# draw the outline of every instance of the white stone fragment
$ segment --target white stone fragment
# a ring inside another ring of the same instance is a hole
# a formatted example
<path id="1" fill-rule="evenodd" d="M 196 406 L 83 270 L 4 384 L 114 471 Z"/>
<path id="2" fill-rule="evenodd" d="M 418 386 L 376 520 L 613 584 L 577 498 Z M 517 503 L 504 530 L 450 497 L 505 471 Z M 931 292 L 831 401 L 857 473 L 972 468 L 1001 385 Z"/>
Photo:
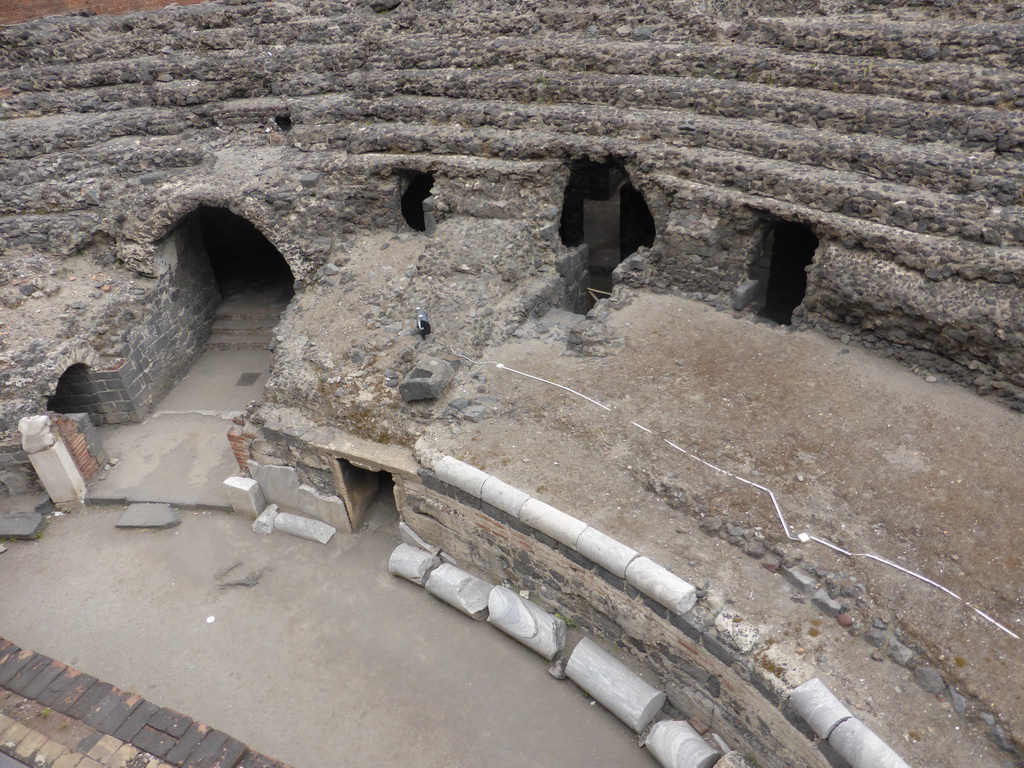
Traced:
<path id="1" fill-rule="evenodd" d="M 449 456 L 445 456 L 435 466 L 434 470 L 439 479 L 472 495 L 479 498 L 484 484 L 490 475 L 466 463 Z"/>
<path id="2" fill-rule="evenodd" d="M 852 718 L 835 727 L 828 740 L 833 749 L 854 768 L 910 768 L 907 763 L 879 737 L 858 719 Z"/>
<path id="3" fill-rule="evenodd" d="M 400 537 L 405 544 L 425 550 L 433 555 L 439 554 L 441 548 L 432 545 L 417 534 L 406 522 L 402 521 L 398 525 Z"/>
<path id="4" fill-rule="evenodd" d="M 52 501 L 56 503 L 79 500 L 85 498 L 86 488 L 85 481 L 65 445 L 52 433 L 49 417 L 44 415 L 21 418 L 19 422 L 19 430 L 22 436 L 22 445 L 42 485 Z"/>
<path id="5" fill-rule="evenodd" d="M 576 547 L 578 552 L 620 578 L 625 578 L 625 568 L 640 555 L 637 551 L 596 529 L 588 527 L 578 537 Z"/>
<path id="6" fill-rule="evenodd" d="M 275 526 L 275 521 L 279 513 L 279 508 L 277 504 L 270 504 L 264 509 L 252 524 L 252 529 L 254 533 L 266 535 L 272 534 Z"/>
<path id="7" fill-rule="evenodd" d="M 697 599 L 695 587 L 646 557 L 637 557 L 625 568 L 625 577 L 628 583 L 655 600 L 677 615 L 682 615 L 692 609 Z"/>
<path id="8" fill-rule="evenodd" d="M 266 506 L 266 502 L 258 481 L 252 478 L 234 476 L 226 479 L 223 484 L 234 512 L 252 518 L 257 518 Z"/>
<path id="9" fill-rule="evenodd" d="M 390 573 L 422 586 L 426 583 L 429 573 L 441 564 L 440 558 L 416 547 L 402 543 L 395 549 L 389 559 L 388 569 Z"/>
<path id="10" fill-rule="evenodd" d="M 793 689 L 788 700 L 797 713 L 807 722 L 818 737 L 827 740 L 835 727 L 844 721 L 854 716 L 827 687 L 816 677 Z"/>
<path id="11" fill-rule="evenodd" d="M 429 573 L 425 586 L 427 591 L 467 615 L 475 619 L 485 619 L 487 614 L 488 599 L 492 585 L 450 564 L 444 563 Z"/>
<path id="12" fill-rule="evenodd" d="M 526 524 L 571 548 L 575 549 L 578 538 L 587 527 L 585 523 L 535 498 L 531 498 L 520 508 L 519 517 Z"/>
<path id="13" fill-rule="evenodd" d="M 274 529 L 291 535 L 325 544 L 337 533 L 335 528 L 321 521 L 281 511 L 274 520 Z"/>
<path id="14" fill-rule="evenodd" d="M 564 621 L 547 613 L 537 606 L 524 599 L 511 590 L 499 585 L 491 590 L 488 601 L 489 615 L 487 621 L 549 661 L 563 650 L 566 634 L 566 625 Z"/>
<path id="15" fill-rule="evenodd" d="M 566 668 L 566 673 L 569 678 L 637 733 L 644 730 L 664 704 L 666 696 L 631 671 L 624 665 L 588 638 L 583 638 L 573 651 Z"/>
<path id="16" fill-rule="evenodd" d="M 519 517 L 521 508 L 531 498 L 528 494 L 494 477 L 490 476 L 483 484 L 480 498 L 484 501 L 514 517 Z"/>
<path id="17" fill-rule="evenodd" d="M 56 438 L 52 433 L 50 419 L 46 414 L 21 418 L 18 427 L 21 434 L 22 448 L 27 454 L 31 454 L 48 449 L 56 443 Z"/>
<path id="18" fill-rule="evenodd" d="M 663 721 L 655 724 L 651 729 L 646 738 L 645 746 L 664 768 L 711 768 L 717 763 L 720 753 L 709 745 L 688 723 L 681 721 Z"/>

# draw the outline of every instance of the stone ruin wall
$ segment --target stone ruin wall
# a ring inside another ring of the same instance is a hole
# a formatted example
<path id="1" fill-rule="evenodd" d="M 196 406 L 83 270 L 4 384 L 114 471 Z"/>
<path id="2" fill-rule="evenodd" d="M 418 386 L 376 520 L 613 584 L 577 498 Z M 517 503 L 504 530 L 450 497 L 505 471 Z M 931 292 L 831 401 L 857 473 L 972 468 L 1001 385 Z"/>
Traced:
<path id="1" fill-rule="evenodd" d="M 807 224 L 821 240 L 796 322 L 852 337 L 910 364 L 934 368 L 1020 406 L 1024 401 L 1024 321 L 1020 296 L 1024 211 L 1020 195 L 1024 37 L 1013 6 L 917 3 L 777 4 L 632 4 L 585 12 L 569 8 L 492 4 L 459 19 L 427 2 L 380 13 L 350 2 L 204 4 L 126 16 L 53 18 L 9 27 L 0 32 L 5 156 L 0 163 L 0 237 L 9 274 L 0 289 L 10 312 L 27 307 L 23 286 L 80 263 L 106 266 L 117 274 L 111 294 L 82 306 L 56 304 L 63 331 L 43 343 L 6 338 L 0 372 L 3 430 L 0 493 L 23 487 L 15 435 L 17 417 L 42 410 L 62 370 L 75 361 L 125 371 L 132 406 L 143 413 L 203 347 L 206 317 L 215 299 L 184 263 L 157 255 L 183 233 L 175 228 L 197 205 L 225 206 L 255 224 L 285 256 L 302 292 L 345 290 L 344 278 L 324 269 L 344 257 L 360 233 L 401 230 L 398 198 L 407 172 L 434 172 L 438 219 L 466 228 L 502 223 L 518 254 L 494 271 L 506 309 L 488 326 L 466 324 L 467 350 L 508 334 L 524 313 L 559 303 L 566 293 L 566 250 L 557 239 L 558 217 L 570 162 L 584 158 L 620 160 L 651 209 L 659 236 L 623 273 L 626 284 L 722 302 L 747 278 L 767 229 L 776 219 Z M 279 347 L 267 402 L 300 400 L 304 412 L 323 416 L 324 407 L 302 378 L 317 372 L 287 338 Z M 419 272 L 454 268 L 436 246 Z M 754 12 L 803 15 L 757 18 Z"/>

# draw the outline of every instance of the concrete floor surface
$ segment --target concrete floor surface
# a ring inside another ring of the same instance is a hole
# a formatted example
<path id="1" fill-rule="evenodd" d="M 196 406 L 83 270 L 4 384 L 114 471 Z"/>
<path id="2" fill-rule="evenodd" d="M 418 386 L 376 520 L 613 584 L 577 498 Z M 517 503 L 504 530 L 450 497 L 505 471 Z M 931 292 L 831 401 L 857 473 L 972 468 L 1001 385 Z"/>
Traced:
<path id="1" fill-rule="evenodd" d="M 125 499 L 129 501 L 164 501 L 176 505 L 228 507 L 228 500 L 222 486 L 223 479 L 239 473 L 226 437 L 232 417 L 245 409 L 249 402 L 260 397 L 267 379 L 271 356 L 268 350 L 207 350 L 178 385 L 159 403 L 152 414 L 142 423 L 99 428 L 98 432 L 108 456 L 119 461 L 102 478 L 91 482 L 89 497 L 95 499 Z"/>
<path id="2" fill-rule="evenodd" d="M 397 542 L 394 525 L 372 534 L 338 535 L 326 546 L 282 535 L 262 536 L 251 533 L 249 520 L 218 512 L 186 512 L 180 527 L 154 532 L 115 530 L 120 508 L 94 508 L 54 519 L 40 541 L 12 543 L 0 560 L 0 636 L 69 663 L 101 679 L 202 720 L 295 767 L 360 766 L 653 766 L 631 731 L 569 683 L 549 676 L 546 662 L 485 623 L 474 622 L 414 586 L 387 574 L 387 558 Z M 257 586 L 218 588 L 217 573 L 240 561 L 223 582 L 264 570 Z"/>

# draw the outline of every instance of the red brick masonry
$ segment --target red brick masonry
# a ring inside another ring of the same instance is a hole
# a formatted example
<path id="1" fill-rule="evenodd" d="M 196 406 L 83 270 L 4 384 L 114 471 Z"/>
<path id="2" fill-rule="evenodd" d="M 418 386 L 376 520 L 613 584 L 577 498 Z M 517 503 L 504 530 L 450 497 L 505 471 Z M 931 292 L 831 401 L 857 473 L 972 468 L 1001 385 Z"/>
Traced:
<path id="1" fill-rule="evenodd" d="M 121 14 L 137 11 L 149 11 L 172 5 L 186 5 L 195 4 L 204 0 L 177 0 L 173 2 L 166 0 L 0 0 L 0 24 L 12 24 L 47 16 L 60 15 L 90 11 L 100 14 Z"/>

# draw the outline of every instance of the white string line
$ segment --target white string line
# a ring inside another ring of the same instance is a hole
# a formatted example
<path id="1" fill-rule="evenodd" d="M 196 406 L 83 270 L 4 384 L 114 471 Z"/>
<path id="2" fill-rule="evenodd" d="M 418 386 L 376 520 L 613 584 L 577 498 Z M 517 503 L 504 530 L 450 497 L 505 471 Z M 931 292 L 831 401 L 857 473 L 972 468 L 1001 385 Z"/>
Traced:
<path id="1" fill-rule="evenodd" d="M 797 536 L 793 535 L 774 492 L 769 488 L 719 467 L 688 451 L 668 439 L 662 438 L 667 445 L 713 470 L 766 493 L 769 497 L 785 534 L 789 539 L 803 543 L 813 541 L 851 558 L 866 558 L 884 564 L 932 586 L 949 595 L 973 610 L 978 615 L 1015 639 L 1020 640 L 1022 637 L 956 593 L 937 582 L 919 573 L 880 556 L 869 553 L 853 553 L 824 539 L 804 533 Z M 495 361 L 475 361 L 449 347 L 453 354 L 473 365 L 493 365 L 498 368 L 560 389 L 583 399 L 609 412 L 612 408 L 571 388 L 543 378 L 514 369 Z M 634 421 L 628 422 L 649 435 L 656 435 L 652 430 Z"/>

